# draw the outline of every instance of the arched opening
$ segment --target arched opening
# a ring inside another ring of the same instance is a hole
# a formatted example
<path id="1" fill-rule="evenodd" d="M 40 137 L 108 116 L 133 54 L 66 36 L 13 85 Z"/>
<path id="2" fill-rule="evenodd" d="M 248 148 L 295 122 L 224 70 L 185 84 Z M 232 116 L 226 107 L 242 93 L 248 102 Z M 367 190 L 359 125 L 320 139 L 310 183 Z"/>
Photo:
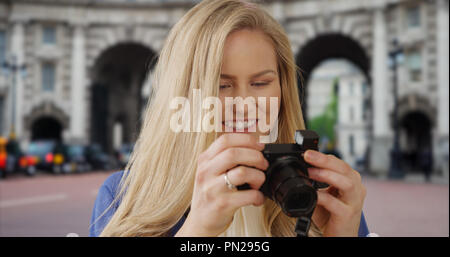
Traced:
<path id="1" fill-rule="evenodd" d="M 321 137 L 319 150 L 336 155 L 361 170 L 366 169 L 368 164 L 368 159 L 371 124 L 371 96 L 369 59 L 364 48 L 356 40 L 341 34 L 326 34 L 320 35 L 306 43 L 301 49 L 296 58 L 296 62 L 302 73 L 298 78 L 299 86 L 299 96 L 306 127 L 317 131 Z"/>
<path id="2" fill-rule="evenodd" d="M 145 100 L 142 95 L 142 86 L 146 81 L 148 73 L 154 63 L 155 53 L 147 47 L 140 44 L 132 43 L 123 43 L 111 47 L 104 51 L 97 59 L 94 66 L 92 74 L 91 101 L 91 142 L 99 144 L 109 153 L 114 153 L 115 136 L 118 132 L 117 121 L 118 117 L 126 117 L 126 120 L 121 118 L 120 127 L 120 140 L 115 142 L 126 143 L 135 142 L 141 119 L 141 111 Z"/>
<path id="3" fill-rule="evenodd" d="M 308 83 L 311 75 L 315 68 L 323 62 L 323 61 L 331 59 L 345 59 L 352 63 L 361 70 L 367 79 L 369 85 L 372 83 L 369 75 L 370 71 L 370 60 L 362 46 L 355 40 L 347 36 L 340 34 L 325 34 L 316 37 L 304 45 L 299 52 L 296 58 L 296 64 L 301 70 L 302 79 L 299 76 L 298 80 L 300 99 L 302 106 L 303 113 L 306 114 L 307 104 L 305 100 L 308 96 Z M 306 116 L 304 120 L 308 120 Z"/>
<path id="4" fill-rule="evenodd" d="M 429 117 L 424 113 L 420 111 L 412 111 L 405 114 L 400 120 L 400 146 L 402 154 L 402 166 L 405 170 L 410 172 L 425 171 L 432 171 L 432 156 L 433 158 L 432 149 L 432 134 L 431 136 L 432 123 Z"/>
<path id="5" fill-rule="evenodd" d="M 61 141 L 62 139 L 62 132 L 63 128 L 60 122 L 57 120 L 53 118 L 48 116 L 44 116 L 37 119 L 32 123 L 31 128 L 31 134 L 32 132 L 31 139 L 34 140 L 54 140 Z"/>

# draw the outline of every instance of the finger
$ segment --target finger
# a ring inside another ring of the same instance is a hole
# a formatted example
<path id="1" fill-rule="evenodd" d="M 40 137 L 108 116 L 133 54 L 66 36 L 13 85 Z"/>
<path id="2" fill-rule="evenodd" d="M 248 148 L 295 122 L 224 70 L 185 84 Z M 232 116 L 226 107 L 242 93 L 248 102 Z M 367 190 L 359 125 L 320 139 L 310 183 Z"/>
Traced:
<path id="1" fill-rule="evenodd" d="M 355 195 L 355 188 L 356 190 L 355 182 L 347 176 L 341 174 L 327 169 L 309 168 L 309 177 L 314 180 L 326 183 L 338 189 L 340 194 L 347 200 L 353 199 Z"/>
<path id="2" fill-rule="evenodd" d="M 327 210 L 333 215 L 339 216 L 343 216 L 347 215 L 348 212 L 349 214 L 349 207 L 344 203 L 335 197 L 328 193 L 323 191 L 319 191 L 317 192 L 318 196 L 317 205 L 321 206 Z"/>
<path id="3" fill-rule="evenodd" d="M 251 134 L 235 133 L 228 133 L 224 134 L 214 141 L 210 146 L 203 154 L 205 159 L 211 159 L 226 149 L 234 147 L 249 148 L 254 149 L 261 152 L 264 148 L 264 144 L 258 142 L 257 137 Z"/>
<path id="4" fill-rule="evenodd" d="M 265 173 L 260 170 L 253 168 L 243 166 L 239 166 L 232 169 L 227 172 L 229 181 L 235 186 L 242 185 L 246 183 L 247 183 L 251 186 L 250 187 L 257 190 L 261 187 L 265 180 Z"/>
<path id="5" fill-rule="evenodd" d="M 333 155 L 328 155 L 312 150 L 307 150 L 304 155 L 304 160 L 313 166 L 319 168 L 323 168 L 337 171 L 338 172 L 344 174 L 348 174 L 352 172 L 354 170 L 347 163 Z"/>
<path id="6" fill-rule="evenodd" d="M 208 170 L 208 173 L 217 175 L 233 168 L 239 165 L 245 165 L 243 166 L 253 167 L 260 170 L 266 170 L 269 165 L 268 161 L 266 160 L 261 152 L 253 149 L 245 148 L 229 148 L 220 153 L 206 164 L 205 169 Z"/>
<path id="7" fill-rule="evenodd" d="M 230 204 L 234 210 L 239 208 L 243 206 L 251 205 L 258 206 L 262 205 L 264 202 L 264 196 L 262 192 L 258 190 L 252 189 L 248 189 L 250 190 L 235 191 L 230 194 L 227 194 L 228 199 Z"/>

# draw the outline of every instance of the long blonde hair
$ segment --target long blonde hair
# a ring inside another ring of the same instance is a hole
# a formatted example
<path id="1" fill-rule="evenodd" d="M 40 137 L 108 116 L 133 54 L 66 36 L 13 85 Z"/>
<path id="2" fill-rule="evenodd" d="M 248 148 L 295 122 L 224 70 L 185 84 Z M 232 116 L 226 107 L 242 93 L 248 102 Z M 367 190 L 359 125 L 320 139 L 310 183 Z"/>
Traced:
<path id="1" fill-rule="evenodd" d="M 282 27 L 266 12 L 254 3 L 249 1 L 231 0 L 207 0 L 201 2 L 188 11 L 171 30 L 160 53 L 153 76 L 153 91 L 145 112 L 144 121 L 132 155 L 120 183 L 120 190 L 114 201 L 120 200 L 120 204 L 100 236 L 166 236 L 169 231 L 180 219 L 191 204 L 198 155 L 205 150 L 217 137 L 217 133 L 195 132 L 185 132 L 175 133 L 170 128 L 170 118 L 173 112 L 168 105 L 171 99 L 180 96 L 187 97 L 192 104 L 193 89 L 201 89 L 202 97 L 217 96 L 220 77 L 223 51 L 226 38 L 230 33 L 240 29 L 259 29 L 272 39 L 277 58 L 282 96 L 279 116 L 278 143 L 293 143 L 293 132 L 297 129 L 305 129 L 298 96 L 297 81 L 297 69 L 289 41 Z M 271 200 L 266 200 L 263 206 L 262 225 L 268 236 L 294 236 L 295 219 L 289 217 Z M 313 225 L 310 234 L 318 233 L 317 228 Z"/>

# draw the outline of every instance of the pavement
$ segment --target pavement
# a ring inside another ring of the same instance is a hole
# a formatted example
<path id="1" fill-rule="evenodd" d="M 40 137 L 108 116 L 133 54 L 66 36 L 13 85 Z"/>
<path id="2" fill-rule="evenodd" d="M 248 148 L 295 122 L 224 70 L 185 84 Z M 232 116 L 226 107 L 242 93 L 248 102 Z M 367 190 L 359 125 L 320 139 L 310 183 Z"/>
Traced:
<path id="1" fill-rule="evenodd" d="M 104 181 L 112 172 L 90 172 L 90 173 L 61 175 L 45 174 L 39 174 L 34 177 L 27 177 L 23 176 L 9 177 L 4 180 L 0 180 L 0 236 L 24 236 L 37 237 L 45 236 L 63 237 L 70 233 L 74 233 L 80 236 L 88 236 L 89 232 L 89 224 L 93 207 L 97 194 L 99 188 Z"/>
<path id="2" fill-rule="evenodd" d="M 92 210 L 98 189 L 104 181 L 112 172 L 107 170 L 80 174 L 57 175 L 41 173 L 33 177 L 27 177 L 20 175 L 12 176 L 0 181 L 0 236 L 60 237 L 71 236 L 88 236 L 88 229 Z M 431 183 L 425 183 L 423 178 L 417 175 L 408 176 L 401 181 L 395 181 L 367 176 L 363 176 L 363 183 L 367 189 L 367 195 L 363 209 L 370 231 L 386 237 L 409 236 L 449 236 L 449 192 L 448 179 L 437 177 L 432 177 Z"/>
<path id="3" fill-rule="evenodd" d="M 389 180 L 385 178 L 363 177 L 363 183 L 367 190 L 367 194 L 363 209 L 370 232 L 373 232 L 386 237 L 410 237 L 421 236 L 426 237 L 449 236 L 449 184 L 447 179 L 437 176 L 432 176 L 429 184 L 425 182 L 424 176 L 417 174 L 408 175 L 402 180 Z"/>

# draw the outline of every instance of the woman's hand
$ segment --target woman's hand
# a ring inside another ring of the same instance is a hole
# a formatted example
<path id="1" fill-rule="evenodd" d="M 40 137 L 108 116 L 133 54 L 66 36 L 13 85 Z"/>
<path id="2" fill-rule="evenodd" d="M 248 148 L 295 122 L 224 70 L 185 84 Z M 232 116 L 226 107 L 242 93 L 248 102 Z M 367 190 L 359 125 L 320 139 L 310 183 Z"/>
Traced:
<path id="1" fill-rule="evenodd" d="M 312 150 L 307 150 L 304 155 L 305 161 L 315 167 L 308 169 L 310 178 L 317 181 L 324 182 L 331 186 L 326 189 L 322 189 L 318 191 L 318 198 L 317 205 L 312 217 L 313 222 L 318 226 L 325 236 L 358 236 L 358 233 L 363 205 L 366 194 L 366 189 L 362 184 L 360 174 L 354 170 L 345 162 L 332 155 L 328 155 Z"/>
<path id="2" fill-rule="evenodd" d="M 234 134 L 229 133 L 221 136 L 204 152 L 199 155 L 197 169 L 190 212 L 183 225 L 175 236 L 216 236 L 223 232 L 230 224 L 237 209 L 243 206 L 252 204 L 258 206 L 264 204 L 264 198 L 263 193 L 258 190 L 265 181 L 265 173 L 261 170 L 266 170 L 269 164 L 262 154 L 264 145 L 257 142 L 257 138 L 249 134 L 238 133 Z M 237 190 L 228 188 L 224 178 L 226 172 L 231 184 L 238 186 L 247 182 L 252 189 L 239 191 Z"/>

